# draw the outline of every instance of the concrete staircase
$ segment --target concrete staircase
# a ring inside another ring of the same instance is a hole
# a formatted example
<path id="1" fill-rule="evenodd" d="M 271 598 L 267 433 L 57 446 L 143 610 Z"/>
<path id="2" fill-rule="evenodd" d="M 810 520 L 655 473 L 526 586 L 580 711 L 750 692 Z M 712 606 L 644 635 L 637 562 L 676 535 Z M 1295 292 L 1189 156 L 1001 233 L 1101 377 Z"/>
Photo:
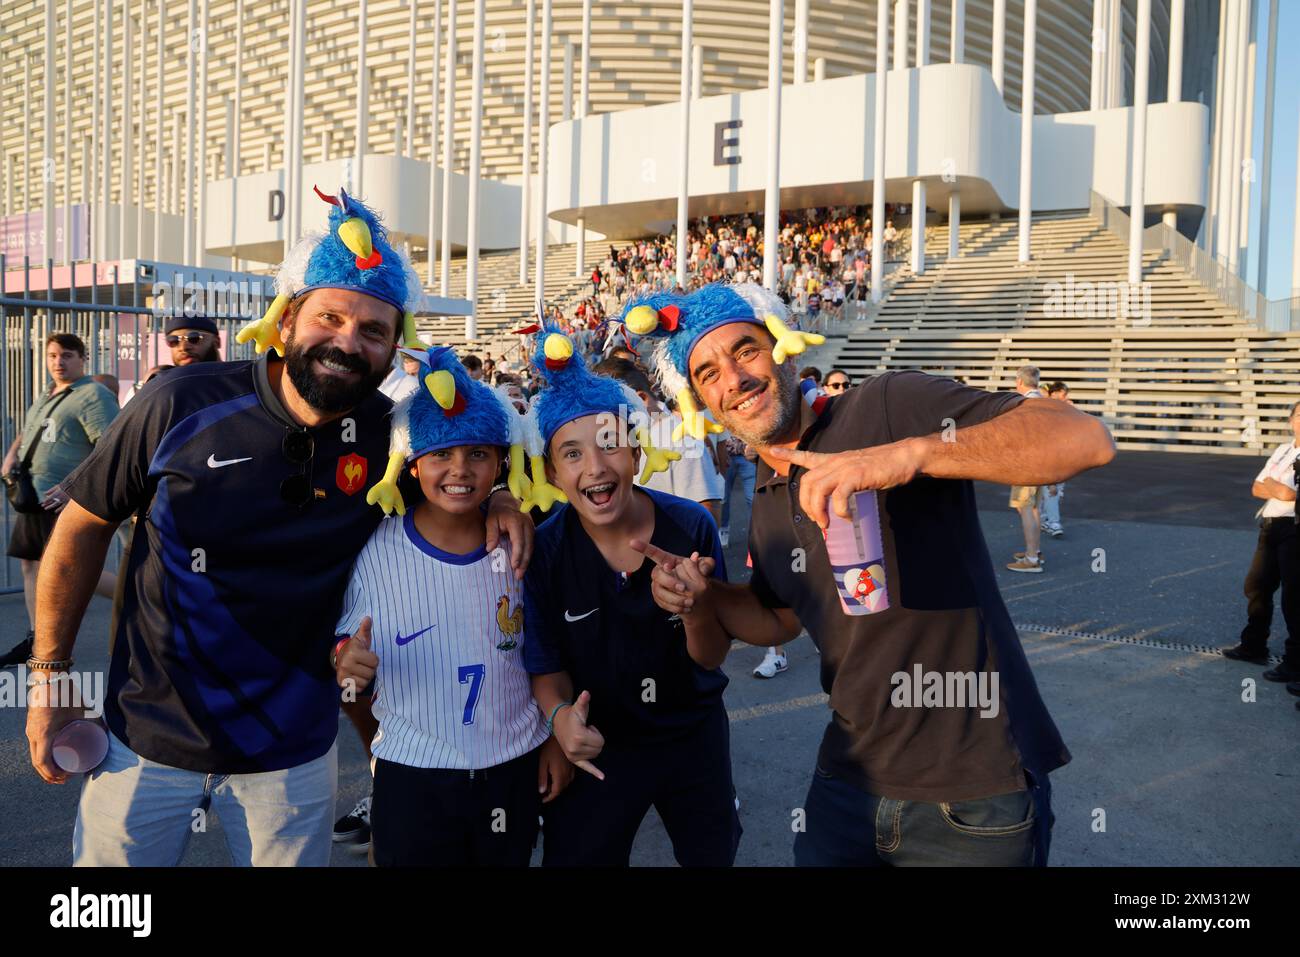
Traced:
<path id="1" fill-rule="evenodd" d="M 1124 316 L 1117 313 L 1114 294 L 1127 282 L 1127 248 L 1088 214 L 1036 217 L 1030 264 L 1017 263 L 1015 221 L 968 223 L 961 227 L 959 257 L 947 260 L 947 227 L 927 229 L 928 266 L 921 276 L 902 271 L 883 302 L 868 309 L 863 319 L 828 325 L 828 342 L 807 358 L 825 371 L 835 365 L 847 369 L 855 380 L 889 370 L 914 369 L 961 378 L 972 386 L 991 390 L 1012 389 L 1016 369 L 1023 364 L 1039 365 L 1045 380 L 1066 380 L 1076 405 L 1103 418 L 1122 448 L 1264 455 L 1289 435 L 1286 412 L 1300 394 L 1300 334 L 1259 330 L 1157 252 L 1144 255 L 1143 277 L 1147 287 Z"/>
<path id="2" fill-rule="evenodd" d="M 471 342 L 465 338 L 465 320 L 459 317 L 417 317 L 419 332 L 429 334 L 436 345 L 453 345 L 461 352 L 490 352 L 494 357 L 518 345 L 518 337 L 509 335 L 510 331 L 534 320 L 534 284 L 519 285 L 519 253 L 518 249 L 481 254 L 479 261 L 477 308 L 477 337 Z M 607 258 L 610 244 L 620 248 L 628 243 L 620 240 L 587 241 L 583 275 L 574 277 L 577 244 L 547 246 L 545 294 L 549 303 L 563 306 L 590 290 L 589 277 L 594 266 Z M 466 258 L 462 255 L 452 259 L 448 286 L 451 297 L 464 298 L 466 291 Z M 530 281 L 535 274 L 535 258 L 530 247 Z M 417 269 L 424 276 L 424 264 L 417 264 Z"/>

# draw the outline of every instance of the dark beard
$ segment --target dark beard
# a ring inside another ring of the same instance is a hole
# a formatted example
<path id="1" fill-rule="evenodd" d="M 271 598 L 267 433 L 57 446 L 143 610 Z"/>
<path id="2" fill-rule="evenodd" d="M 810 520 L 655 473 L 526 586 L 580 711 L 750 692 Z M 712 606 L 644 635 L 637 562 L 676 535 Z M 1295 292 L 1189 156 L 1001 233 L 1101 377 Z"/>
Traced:
<path id="1" fill-rule="evenodd" d="M 377 371 L 370 368 L 361 357 L 349 354 L 329 345 L 321 344 L 305 350 L 299 349 L 291 335 L 286 344 L 285 364 L 290 380 L 300 395 L 312 408 L 325 413 L 337 413 L 349 411 L 367 397 L 377 391 L 388 372 L 387 367 Z M 316 374 L 311 366 L 314 360 L 329 361 L 359 373 L 362 378 L 352 383 L 341 381 L 334 377 Z"/>
<path id="2" fill-rule="evenodd" d="M 776 367 L 775 386 L 775 396 L 778 415 L 772 425 L 761 432 L 750 431 L 745 425 L 733 425 L 729 415 L 717 415 L 719 422 L 735 436 L 754 448 L 765 447 L 783 438 L 799 419 L 801 397 L 798 389 L 794 367 L 789 362 Z"/>

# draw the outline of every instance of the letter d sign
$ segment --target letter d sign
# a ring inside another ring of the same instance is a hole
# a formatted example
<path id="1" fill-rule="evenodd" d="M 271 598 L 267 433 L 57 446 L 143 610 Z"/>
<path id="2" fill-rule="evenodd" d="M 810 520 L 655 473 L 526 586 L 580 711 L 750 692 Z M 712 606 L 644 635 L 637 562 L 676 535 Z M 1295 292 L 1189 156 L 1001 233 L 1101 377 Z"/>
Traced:
<path id="1" fill-rule="evenodd" d="M 275 222 L 280 221 L 283 217 L 285 209 L 285 196 L 283 191 L 279 189 L 274 189 L 269 192 L 268 201 L 268 221 Z"/>

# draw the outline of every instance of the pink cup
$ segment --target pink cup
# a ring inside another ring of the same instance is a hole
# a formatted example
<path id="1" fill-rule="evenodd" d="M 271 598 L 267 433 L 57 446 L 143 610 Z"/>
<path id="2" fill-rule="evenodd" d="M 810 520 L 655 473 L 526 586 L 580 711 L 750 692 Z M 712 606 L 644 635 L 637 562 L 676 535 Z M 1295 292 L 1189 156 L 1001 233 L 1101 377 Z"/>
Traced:
<path id="1" fill-rule="evenodd" d="M 863 490 L 849 497 L 851 520 L 841 518 L 828 506 L 829 524 L 825 534 L 827 551 L 844 613 L 853 616 L 872 614 L 889 609 L 877 499 L 875 490 Z"/>
<path id="2" fill-rule="evenodd" d="M 107 732 L 100 721 L 87 719 L 77 719 L 64 726 L 55 736 L 52 746 L 54 763 L 61 769 L 70 773 L 85 773 L 93 770 L 103 762 L 108 752 L 109 744 Z"/>

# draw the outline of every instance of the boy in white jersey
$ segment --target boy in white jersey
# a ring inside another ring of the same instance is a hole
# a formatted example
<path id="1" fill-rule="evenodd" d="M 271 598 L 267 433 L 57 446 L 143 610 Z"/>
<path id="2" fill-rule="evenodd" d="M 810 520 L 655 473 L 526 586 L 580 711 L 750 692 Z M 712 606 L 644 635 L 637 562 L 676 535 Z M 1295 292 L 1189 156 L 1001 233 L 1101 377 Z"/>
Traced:
<path id="1" fill-rule="evenodd" d="M 347 696 L 373 683 L 373 713 L 380 727 L 372 743 L 375 776 L 371 816 L 373 853 L 376 866 L 527 866 L 535 842 L 540 804 L 560 794 L 574 772 L 549 733 L 533 699 L 521 656 L 525 635 L 521 587 L 501 549 L 487 553 L 484 504 L 518 431 L 518 415 L 505 398 L 472 379 L 449 347 L 419 353 L 421 387 L 396 407 L 389 469 L 367 498 L 401 517 L 383 522 L 358 556 L 346 594 L 335 654 L 337 680 Z M 403 467 L 418 481 L 422 500 L 408 513 L 395 485 Z"/>

